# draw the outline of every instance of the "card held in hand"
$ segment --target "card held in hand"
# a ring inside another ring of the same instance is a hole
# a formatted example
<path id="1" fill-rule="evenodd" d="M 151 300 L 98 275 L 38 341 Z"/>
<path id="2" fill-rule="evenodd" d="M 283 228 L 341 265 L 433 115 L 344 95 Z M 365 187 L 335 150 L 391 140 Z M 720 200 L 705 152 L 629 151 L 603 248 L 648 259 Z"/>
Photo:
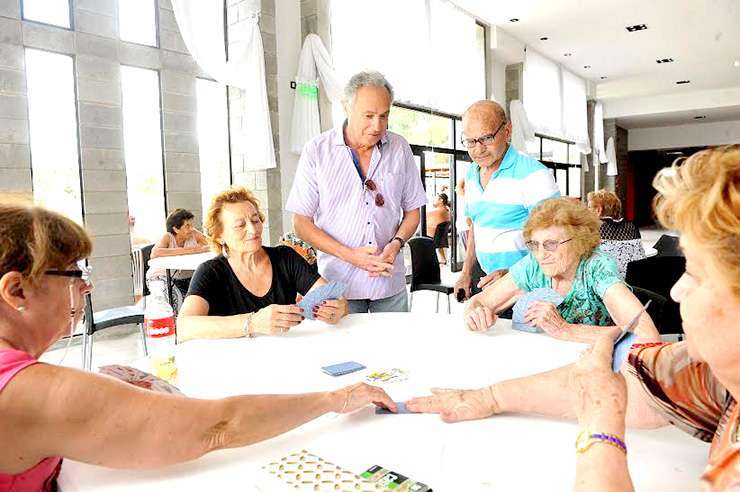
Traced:
<path id="1" fill-rule="evenodd" d="M 313 312 L 314 307 L 319 306 L 323 301 L 337 299 L 342 296 L 347 286 L 341 282 L 331 281 L 326 284 L 309 291 L 297 305 L 303 309 L 303 314 L 305 318 L 311 320 L 315 319 Z"/>
<path id="2" fill-rule="evenodd" d="M 564 298 L 552 288 L 537 288 L 523 295 L 516 303 L 513 308 L 512 323 L 512 328 L 517 330 L 534 333 L 538 333 L 539 329 L 525 321 L 524 317 L 528 309 L 532 303 L 539 301 L 552 303 L 557 307 L 563 302 Z"/>

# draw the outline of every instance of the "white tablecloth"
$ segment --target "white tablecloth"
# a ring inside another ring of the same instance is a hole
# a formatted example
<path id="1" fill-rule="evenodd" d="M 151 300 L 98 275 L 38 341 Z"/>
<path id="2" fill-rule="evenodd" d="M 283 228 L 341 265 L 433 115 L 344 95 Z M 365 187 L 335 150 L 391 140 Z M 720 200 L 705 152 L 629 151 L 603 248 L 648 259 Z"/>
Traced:
<path id="1" fill-rule="evenodd" d="M 456 491 L 571 490 L 574 477 L 574 440 L 578 430 L 576 423 L 525 416 L 506 415 L 473 422 L 445 424 L 435 415 L 376 415 L 371 407 L 347 416 L 327 415 L 284 435 L 246 448 L 219 451 L 192 462 L 154 471 L 119 471 L 66 460 L 60 478 L 64 492 L 95 490 L 157 491 L 164 490 L 253 490 L 259 467 L 295 450 L 305 449 L 358 473 L 376 463 L 428 484 L 437 492 Z M 335 389 L 359 381 L 372 369 L 399 367 L 409 371 L 409 380 L 389 385 L 386 390 L 396 401 L 427 393 L 430 387 L 478 387 L 495 381 L 543 371 L 572 362 L 585 345 L 558 341 L 544 335 L 513 332 L 505 319 L 486 335 L 465 331 L 459 315 L 377 314 L 349 316 L 337 328 L 307 321 L 283 337 L 188 342 L 178 347 L 179 386 L 188 396 L 215 398 L 246 393 L 287 393 Z M 674 428 L 668 427 L 656 430 L 629 430 L 627 437 L 630 470 L 637 490 L 695 491 L 707 458 L 708 446 Z M 336 378 L 321 373 L 320 366 L 351 360 L 369 366 L 365 371 Z"/>
<path id="2" fill-rule="evenodd" d="M 168 256 L 164 256 L 150 259 L 148 262 L 149 267 L 176 270 L 195 270 L 202 263 L 215 257 L 215 253 L 211 252 L 204 252 L 195 254 Z"/>

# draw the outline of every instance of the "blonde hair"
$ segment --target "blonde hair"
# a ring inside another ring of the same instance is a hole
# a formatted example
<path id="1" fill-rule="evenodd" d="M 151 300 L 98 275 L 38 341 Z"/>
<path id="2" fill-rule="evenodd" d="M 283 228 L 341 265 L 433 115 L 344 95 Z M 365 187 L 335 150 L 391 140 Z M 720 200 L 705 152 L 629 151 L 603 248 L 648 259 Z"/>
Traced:
<path id="1" fill-rule="evenodd" d="M 88 257 L 92 250 L 92 243 L 86 231 L 79 225 L 63 215 L 35 206 L 0 205 L 0 276 L 13 271 L 18 272 L 33 285 L 38 285 L 45 271 L 52 269 L 66 269 L 73 263 Z"/>
<path id="2" fill-rule="evenodd" d="M 530 241 L 533 231 L 555 226 L 564 227 L 571 239 L 572 247 L 579 257 L 584 258 L 591 256 L 596 248 L 600 243 L 600 221 L 595 214 L 579 201 L 573 200 L 567 197 L 548 199 L 538 205 L 531 213 L 523 229 L 523 235 L 526 241 Z"/>
<path id="3" fill-rule="evenodd" d="M 249 202 L 256 208 L 260 221 L 264 222 L 265 218 L 263 213 L 260 208 L 258 200 L 252 191 L 243 186 L 233 186 L 218 194 L 212 198 L 207 215 L 205 227 L 208 233 L 208 239 L 211 250 L 218 254 L 224 253 L 225 246 L 218 242 L 217 238 L 221 236 L 223 232 L 223 226 L 220 215 L 224 205 L 230 203 L 240 203 Z"/>
<path id="4" fill-rule="evenodd" d="M 618 219 L 622 217 L 622 206 L 621 201 L 618 196 L 614 192 L 602 189 L 602 190 L 594 191 L 587 193 L 587 200 L 593 204 L 593 206 L 601 209 L 600 217 L 609 217 L 614 219 Z"/>
<path id="5" fill-rule="evenodd" d="M 740 145 L 736 144 L 700 151 L 685 159 L 677 160 L 672 167 L 663 170 L 654 178 L 653 185 L 658 192 L 654 202 L 657 215 L 662 225 L 689 235 L 709 251 L 720 272 L 724 274 L 734 294 L 740 297 Z"/>

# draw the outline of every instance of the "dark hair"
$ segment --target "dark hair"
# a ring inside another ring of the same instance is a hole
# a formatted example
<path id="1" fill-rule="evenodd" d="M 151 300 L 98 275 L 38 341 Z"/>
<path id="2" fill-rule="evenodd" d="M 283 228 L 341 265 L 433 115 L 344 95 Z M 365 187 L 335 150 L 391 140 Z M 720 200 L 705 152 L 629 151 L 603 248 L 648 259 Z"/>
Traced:
<path id="1" fill-rule="evenodd" d="M 447 194 L 445 193 L 439 193 L 438 196 L 442 201 L 444 206 L 449 206 L 449 198 Z"/>
<path id="2" fill-rule="evenodd" d="M 174 228 L 180 229 L 186 221 L 194 219 L 194 215 L 189 211 L 185 209 L 179 208 L 171 212 L 168 216 L 166 220 L 166 228 L 169 233 L 175 234 Z"/>

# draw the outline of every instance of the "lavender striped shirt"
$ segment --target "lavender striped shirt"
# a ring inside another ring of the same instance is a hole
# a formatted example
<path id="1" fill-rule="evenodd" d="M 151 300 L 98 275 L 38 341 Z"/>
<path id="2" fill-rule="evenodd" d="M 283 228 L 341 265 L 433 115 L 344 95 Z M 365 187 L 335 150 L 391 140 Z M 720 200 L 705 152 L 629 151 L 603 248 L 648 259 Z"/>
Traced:
<path id="1" fill-rule="evenodd" d="M 301 155 L 293 185 L 285 208 L 294 213 L 313 218 L 317 226 L 340 243 L 353 248 L 364 246 L 383 248 L 395 237 L 403 212 L 419 208 L 427 202 L 419 172 L 408 144 L 403 137 L 388 131 L 373 150 L 367 177 L 375 182 L 385 201 L 382 207 L 375 206 L 374 194 L 366 189 L 353 163 L 351 151 L 344 141 L 343 128 L 339 127 L 322 133 L 306 144 Z M 405 287 L 405 271 L 402 253 L 396 256 L 392 277 L 370 277 L 367 272 L 324 252 L 318 252 L 319 273 L 325 278 L 349 284 L 345 296 L 349 299 L 381 299 L 400 293 Z"/>

